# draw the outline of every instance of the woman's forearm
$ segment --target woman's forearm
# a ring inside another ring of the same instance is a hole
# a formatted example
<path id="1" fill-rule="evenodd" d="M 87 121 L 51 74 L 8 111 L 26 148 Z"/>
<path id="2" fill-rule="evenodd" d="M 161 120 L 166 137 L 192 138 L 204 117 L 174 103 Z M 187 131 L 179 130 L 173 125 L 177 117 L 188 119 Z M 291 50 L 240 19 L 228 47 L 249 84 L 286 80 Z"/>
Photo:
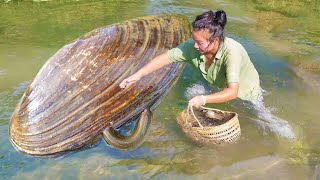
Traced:
<path id="1" fill-rule="evenodd" d="M 171 63 L 172 61 L 168 58 L 167 53 L 164 53 L 154 58 L 137 72 L 130 76 L 125 79 L 119 84 L 120 88 L 125 88 L 135 83 L 139 80 L 144 76 L 152 72 L 157 70 L 166 65 Z"/>
<path id="2" fill-rule="evenodd" d="M 239 85 L 238 83 L 232 83 L 228 84 L 227 88 L 226 88 L 221 91 L 208 95 L 205 96 L 206 100 L 206 103 L 221 103 L 229 101 L 233 99 L 237 98 L 238 93 Z"/>
<path id="3" fill-rule="evenodd" d="M 189 101 L 189 105 L 199 108 L 204 105 L 206 104 L 215 103 L 223 103 L 231 100 L 236 98 L 238 94 L 239 84 L 240 83 L 229 83 L 227 87 L 223 90 L 222 91 L 207 95 L 203 95 L 194 97 L 190 100 Z"/>
<path id="4" fill-rule="evenodd" d="M 141 74 L 139 75 L 144 76 L 150 74 L 150 73 L 155 71 L 163 67 L 168 64 L 172 63 L 172 62 L 168 57 L 167 53 L 162 53 L 164 54 L 161 54 L 152 59 L 152 60 L 138 71 L 137 74 Z"/>

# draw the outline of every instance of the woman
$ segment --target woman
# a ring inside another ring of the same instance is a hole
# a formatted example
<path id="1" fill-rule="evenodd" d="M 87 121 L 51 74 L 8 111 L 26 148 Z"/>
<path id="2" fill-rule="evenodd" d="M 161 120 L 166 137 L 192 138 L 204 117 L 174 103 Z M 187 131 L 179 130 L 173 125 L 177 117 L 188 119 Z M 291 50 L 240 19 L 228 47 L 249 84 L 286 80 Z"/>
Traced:
<path id="1" fill-rule="evenodd" d="M 142 77 L 172 62 L 187 62 L 193 64 L 196 68 L 209 83 L 224 89 L 222 91 L 211 94 L 193 97 L 189 102 L 189 104 L 197 108 L 208 103 L 220 103 L 229 101 L 238 97 L 242 99 L 251 101 L 257 99 L 261 92 L 259 81 L 259 76 L 247 53 L 241 44 L 230 38 L 224 37 L 224 30 L 227 20 L 226 13 L 222 10 L 215 11 L 217 12 L 208 11 L 196 17 L 195 21 L 192 24 L 192 38 L 165 53 L 158 56 L 153 59 L 136 73 L 125 79 L 120 83 L 120 87 L 124 88 L 136 82 Z"/>
<path id="2" fill-rule="evenodd" d="M 192 24 L 192 38 L 165 53 L 158 56 L 153 59 L 136 73 L 125 79 L 120 83 L 120 87 L 124 88 L 136 82 L 142 77 L 172 62 L 187 62 L 193 64 L 197 71 L 210 83 L 224 89 L 212 94 L 196 96 L 189 100 L 189 104 L 197 108 L 208 103 L 221 103 L 229 101 L 238 97 L 244 100 L 252 102 L 254 110 L 258 117 L 256 121 L 262 128 L 281 136 L 290 139 L 295 139 L 295 135 L 292 130 L 291 126 L 284 120 L 273 115 L 264 105 L 262 99 L 262 93 L 260 85 L 259 76 L 246 51 L 241 44 L 230 38 L 224 37 L 224 30 L 227 20 L 226 14 L 222 9 L 215 12 L 208 11 L 198 16 Z"/>

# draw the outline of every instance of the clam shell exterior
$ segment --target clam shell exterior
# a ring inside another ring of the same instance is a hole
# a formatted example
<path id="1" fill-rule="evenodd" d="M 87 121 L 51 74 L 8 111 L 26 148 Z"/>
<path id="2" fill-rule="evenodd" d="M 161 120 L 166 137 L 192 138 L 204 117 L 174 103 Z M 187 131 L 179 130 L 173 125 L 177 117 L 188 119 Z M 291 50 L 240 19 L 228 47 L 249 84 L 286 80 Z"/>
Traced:
<path id="1" fill-rule="evenodd" d="M 132 117 L 138 115 L 145 109 L 154 106 L 160 102 L 177 80 L 183 69 L 185 64 L 173 63 L 144 77 L 140 81 L 126 89 L 120 89 L 119 84 L 125 78 L 134 73 L 154 57 L 176 46 L 190 37 L 190 26 L 188 20 L 180 16 L 163 14 L 161 15 L 149 16 L 131 20 L 97 29 L 90 32 L 62 48 L 46 62 L 32 82 L 27 88 L 11 119 L 9 132 L 11 141 L 17 150 L 32 155 L 41 156 L 58 154 L 80 148 L 89 144 L 94 139 L 101 134 L 106 127 L 112 126 L 119 126 Z"/>

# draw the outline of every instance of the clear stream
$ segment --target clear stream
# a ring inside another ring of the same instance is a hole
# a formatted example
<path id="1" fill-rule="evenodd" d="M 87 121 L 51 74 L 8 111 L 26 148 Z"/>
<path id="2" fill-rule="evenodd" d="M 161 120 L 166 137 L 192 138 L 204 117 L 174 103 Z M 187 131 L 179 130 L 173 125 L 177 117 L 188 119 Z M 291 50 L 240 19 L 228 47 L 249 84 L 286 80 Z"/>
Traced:
<path id="1" fill-rule="evenodd" d="M 233 0 L 128 0 L 84 1 L 12 1 L 0 0 L 0 179 L 152 179 L 299 179 L 320 179 L 320 55 L 320 4 L 319 0 L 299 1 L 273 1 L 245 0 L 240 2 Z M 176 117 L 187 105 L 187 98 L 198 92 L 209 93 L 218 89 L 209 85 L 188 65 L 174 88 L 155 111 L 153 120 L 144 143 L 137 149 L 126 151 L 114 149 L 102 140 L 97 144 L 89 148 L 80 150 L 63 157 L 52 159 L 32 157 L 16 151 L 10 142 L 8 133 L 10 118 L 25 89 L 48 58 L 64 45 L 93 29 L 131 18 L 158 13 L 176 13 L 185 15 L 191 21 L 199 14 L 209 9 L 225 9 L 229 19 L 226 30 L 227 35 L 239 41 L 247 50 L 260 75 L 262 86 L 264 90 L 264 109 L 254 114 L 241 99 L 227 103 L 211 105 L 216 108 L 238 112 L 242 131 L 241 139 L 237 144 L 211 147 L 199 146 L 188 140 L 177 126 Z M 271 117 L 283 119 L 297 138 L 293 141 L 276 135 L 271 131 L 281 130 L 281 125 L 268 126 L 264 120 Z"/>

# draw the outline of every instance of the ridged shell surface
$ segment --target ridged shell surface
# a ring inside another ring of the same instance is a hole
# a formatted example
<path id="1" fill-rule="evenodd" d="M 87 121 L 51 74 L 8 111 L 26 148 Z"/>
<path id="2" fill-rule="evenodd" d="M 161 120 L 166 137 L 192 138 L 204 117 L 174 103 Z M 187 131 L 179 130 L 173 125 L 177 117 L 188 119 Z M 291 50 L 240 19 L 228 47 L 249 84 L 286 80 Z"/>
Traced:
<path id="1" fill-rule="evenodd" d="M 120 82 L 128 76 L 134 73 L 154 57 L 176 46 L 190 37 L 190 26 L 188 20 L 180 16 L 161 14 L 163 15 L 148 16 L 123 22 L 94 30 L 62 48 L 46 62 L 32 82 L 27 88 L 11 119 L 10 128 L 10 140 L 16 149 L 25 153 L 38 156 L 53 155 L 83 147 L 99 136 L 104 129 L 112 125 L 120 125 L 130 118 L 137 115 L 161 100 L 162 96 L 167 93 L 176 81 L 184 68 L 184 64 L 173 63 L 144 77 L 137 83 L 123 90 L 119 86 Z"/>

